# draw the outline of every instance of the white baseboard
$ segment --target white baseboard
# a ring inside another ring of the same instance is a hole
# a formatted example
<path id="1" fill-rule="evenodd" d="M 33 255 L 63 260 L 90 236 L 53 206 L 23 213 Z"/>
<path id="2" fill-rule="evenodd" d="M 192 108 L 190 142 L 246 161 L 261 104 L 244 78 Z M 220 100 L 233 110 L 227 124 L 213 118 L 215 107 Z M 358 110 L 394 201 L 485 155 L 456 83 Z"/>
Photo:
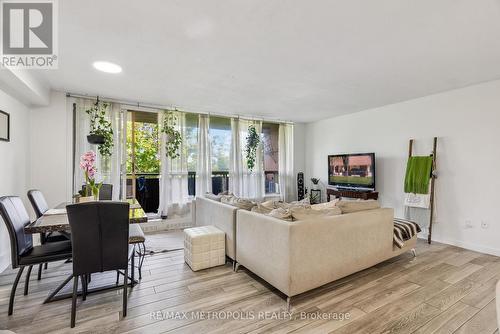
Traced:
<path id="1" fill-rule="evenodd" d="M 498 256 L 500 256 L 500 249 L 495 248 L 487 247 L 480 245 L 466 242 L 458 240 L 448 239 L 442 239 L 433 237 L 432 240 L 433 241 L 441 243 L 459 247 L 470 250 L 482 253 Z M 427 240 L 427 236 L 420 238 Z"/>
<path id="2" fill-rule="evenodd" d="M 192 223 L 191 222 L 191 217 L 176 218 L 161 220 L 161 219 L 149 221 L 148 223 L 144 223 L 140 224 L 141 228 L 144 233 L 149 233 L 158 231 L 175 230 L 191 227 Z"/>

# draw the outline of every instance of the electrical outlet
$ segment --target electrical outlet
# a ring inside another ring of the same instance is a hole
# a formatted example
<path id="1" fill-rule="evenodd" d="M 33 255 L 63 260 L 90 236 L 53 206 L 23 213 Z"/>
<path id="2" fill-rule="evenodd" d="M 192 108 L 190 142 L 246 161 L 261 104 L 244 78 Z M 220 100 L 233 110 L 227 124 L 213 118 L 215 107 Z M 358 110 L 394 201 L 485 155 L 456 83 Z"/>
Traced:
<path id="1" fill-rule="evenodd" d="M 470 229 L 474 227 L 471 220 L 466 220 L 465 223 L 465 227 L 466 229 Z"/>
<path id="2" fill-rule="evenodd" d="M 486 221 L 482 221 L 481 224 L 481 228 L 484 229 L 488 229 L 489 226 L 487 222 Z"/>

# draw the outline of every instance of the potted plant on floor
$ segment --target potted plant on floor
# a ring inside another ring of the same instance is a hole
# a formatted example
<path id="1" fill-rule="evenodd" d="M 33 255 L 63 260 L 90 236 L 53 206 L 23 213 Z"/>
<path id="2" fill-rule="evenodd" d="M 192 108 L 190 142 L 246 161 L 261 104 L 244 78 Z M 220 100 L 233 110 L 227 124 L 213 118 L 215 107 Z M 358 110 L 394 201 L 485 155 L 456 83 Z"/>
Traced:
<path id="1" fill-rule="evenodd" d="M 313 178 L 315 177 L 311 178 L 312 186 L 310 192 L 310 203 L 313 204 L 317 204 L 321 203 L 321 190 L 319 186 L 319 183 L 320 179 L 318 178 Z"/>
<path id="2" fill-rule="evenodd" d="M 96 153 L 92 151 L 88 151 L 81 156 L 80 161 L 80 167 L 83 171 L 85 176 L 85 181 L 86 183 L 84 189 L 80 192 L 81 196 L 79 199 L 80 202 L 86 202 L 95 200 L 95 201 L 99 199 L 99 192 L 103 182 L 98 183 L 95 178 L 96 176 L 97 169 L 95 166 Z"/>

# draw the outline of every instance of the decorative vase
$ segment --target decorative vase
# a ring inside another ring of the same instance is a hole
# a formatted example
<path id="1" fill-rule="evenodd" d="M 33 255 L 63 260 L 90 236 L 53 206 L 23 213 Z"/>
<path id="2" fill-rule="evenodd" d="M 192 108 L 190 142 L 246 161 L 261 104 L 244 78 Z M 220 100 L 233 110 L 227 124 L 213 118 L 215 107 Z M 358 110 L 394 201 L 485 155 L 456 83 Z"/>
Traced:
<path id="1" fill-rule="evenodd" d="M 105 143 L 105 139 L 103 135 L 91 134 L 87 136 L 87 139 L 88 143 L 97 145 L 101 145 Z"/>
<path id="2" fill-rule="evenodd" d="M 98 189 L 93 189 L 93 195 L 94 201 L 98 201 L 99 200 L 99 196 L 100 190 Z"/>
<path id="3" fill-rule="evenodd" d="M 95 201 L 95 197 L 93 196 L 81 196 L 80 198 L 79 196 L 79 201 L 78 203 L 92 202 Z"/>

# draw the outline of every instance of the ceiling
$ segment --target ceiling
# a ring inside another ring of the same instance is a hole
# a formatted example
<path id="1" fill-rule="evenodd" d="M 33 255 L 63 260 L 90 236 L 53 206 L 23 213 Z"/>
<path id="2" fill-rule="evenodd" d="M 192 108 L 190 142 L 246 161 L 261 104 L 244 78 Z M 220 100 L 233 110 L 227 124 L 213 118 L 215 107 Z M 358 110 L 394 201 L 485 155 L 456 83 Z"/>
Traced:
<path id="1" fill-rule="evenodd" d="M 376 1 L 356 0 L 151 0 L 147 1 L 99 0 L 59 0 L 59 69 L 35 73 L 54 89 L 176 107 L 185 111 L 252 116 L 302 122 L 313 121 L 363 110 L 500 78 L 500 0 L 380 0 Z M 119 75 L 97 72 L 91 65 L 96 59 L 114 62 L 124 67 Z"/>

